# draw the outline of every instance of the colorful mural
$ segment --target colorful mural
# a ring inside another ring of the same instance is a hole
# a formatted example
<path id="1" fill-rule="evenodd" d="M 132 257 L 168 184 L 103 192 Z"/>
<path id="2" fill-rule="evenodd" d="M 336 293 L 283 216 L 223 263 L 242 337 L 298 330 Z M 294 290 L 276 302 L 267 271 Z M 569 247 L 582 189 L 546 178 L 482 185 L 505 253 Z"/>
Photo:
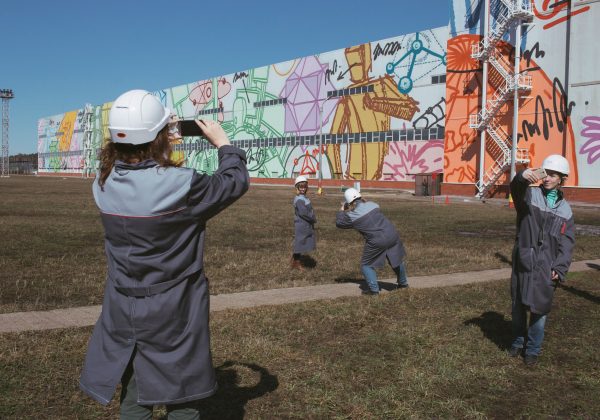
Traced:
<path id="1" fill-rule="evenodd" d="M 445 48 L 448 30 L 444 27 L 383 40 L 199 81 L 154 92 L 166 106 L 183 119 L 202 118 L 220 121 L 233 143 L 246 150 L 251 177 L 288 178 L 301 174 L 324 178 L 411 181 L 418 172 L 442 172 L 445 103 L 444 102 Z M 184 165 L 211 174 L 218 165 L 216 151 L 200 138 L 185 138 L 175 146 L 174 158 L 186 161 Z M 64 158 L 49 147 L 47 139 L 53 136 L 41 128 L 38 145 L 40 159 L 45 159 L 41 171 L 65 172 Z M 96 107 L 94 133 L 105 136 L 101 129 L 108 108 Z M 49 127 L 51 121 L 68 121 L 68 113 L 60 116 L 40 120 L 40 127 Z M 70 146 L 67 152 L 76 154 L 83 146 L 79 132 L 78 143 Z M 94 144 L 100 148 L 101 141 L 94 140 Z M 72 170 L 83 170 L 81 165 Z"/>
<path id="2" fill-rule="evenodd" d="M 581 63 L 567 59 L 581 56 L 579 51 L 586 45 L 567 41 L 570 37 L 580 40 L 585 27 L 592 28 L 593 17 L 600 17 L 598 6 L 572 7 L 563 2 L 537 0 L 533 2 L 534 24 L 526 27 L 520 48 L 521 57 L 520 74 L 531 76 L 532 89 L 519 99 L 518 148 L 528 150 L 530 166 L 537 167 L 547 155 L 556 153 L 566 156 L 572 166 L 567 186 L 600 187 L 600 166 L 597 161 L 598 147 L 596 117 L 590 113 L 588 97 L 598 97 L 599 83 L 587 83 L 597 80 L 592 69 L 584 70 L 579 68 Z M 447 50 L 446 107 L 446 133 L 444 157 L 444 181 L 455 183 L 474 183 L 480 176 L 478 172 L 480 143 L 479 132 L 469 127 L 469 115 L 476 114 L 481 108 L 482 71 L 481 62 L 471 58 L 472 46 L 481 41 L 483 1 L 468 2 L 453 0 L 450 26 L 451 32 Z M 513 97 L 502 107 L 496 119 L 500 130 L 510 138 L 513 130 Z M 496 47 L 507 63 L 514 63 L 514 27 Z M 502 76 L 490 65 L 488 74 L 487 97 L 490 98 L 502 83 Z M 491 0 L 490 5 L 490 19 L 493 25 L 505 2 Z M 493 161 L 489 144 L 494 145 L 488 134 L 486 142 L 485 167 L 489 168 Z M 496 183 L 506 184 L 510 175 L 506 174 Z M 578 85 L 587 86 L 587 96 L 580 90 L 576 90 Z M 597 114 L 599 105 L 593 104 Z"/>
<path id="3" fill-rule="evenodd" d="M 481 40 L 485 0 L 451 0 L 449 27 L 426 30 L 163 89 L 153 93 L 180 118 L 191 119 L 197 117 L 219 121 L 235 145 L 246 150 L 251 177 L 260 178 L 291 178 L 299 174 L 330 179 L 389 181 L 413 181 L 415 174 L 444 172 L 444 182 L 471 185 L 480 180 L 479 165 L 482 158 L 486 168 L 493 166 L 495 156 L 492 149 L 480 157 L 479 132 L 469 126 L 469 117 L 481 109 L 482 75 L 481 62 L 471 58 L 472 46 Z M 520 74 L 531 78 L 532 89 L 520 97 L 517 137 L 518 148 L 526 150 L 531 166 L 539 166 L 546 155 L 556 153 L 566 156 L 573 168 L 567 186 L 600 187 L 600 111 L 598 104 L 600 85 L 596 74 L 600 64 L 600 55 L 590 53 L 595 46 L 591 32 L 600 18 L 600 3 L 553 0 L 533 0 L 533 23 L 525 27 L 519 49 L 521 55 Z M 110 103 L 94 106 L 91 114 L 83 109 L 41 119 L 38 125 L 39 172 L 60 173 L 84 173 L 96 168 L 97 162 L 89 164 L 90 147 L 96 152 L 108 134 L 106 126 Z M 185 138 L 175 145 L 174 158 L 203 173 L 212 173 L 217 167 L 217 152 L 200 138 Z M 515 56 L 515 27 L 508 30 L 496 46 L 497 58 L 510 66 Z M 513 99 L 502 105 L 494 121 L 500 133 L 512 139 Z M 492 27 L 501 19 L 509 0 L 489 0 L 489 20 Z M 502 87 L 503 80 L 498 70 L 490 67 L 486 89 L 488 98 Z M 501 185 L 509 182 L 507 173 L 494 182 Z"/>
<path id="4" fill-rule="evenodd" d="M 40 171 L 51 170 L 55 172 L 73 173 L 80 172 L 83 168 L 83 133 L 82 126 L 83 112 L 81 110 L 70 112 L 46 119 L 40 120 L 38 124 L 38 166 Z"/>
<path id="5" fill-rule="evenodd" d="M 38 171 L 42 173 L 69 173 L 84 174 L 86 146 L 85 144 L 86 126 L 89 131 L 89 147 L 93 170 L 97 167 L 96 153 L 101 147 L 104 140 L 108 135 L 107 123 L 109 109 L 113 102 L 109 102 L 100 106 L 90 107 L 88 116 L 85 109 L 68 112 L 64 114 L 38 120 Z"/>

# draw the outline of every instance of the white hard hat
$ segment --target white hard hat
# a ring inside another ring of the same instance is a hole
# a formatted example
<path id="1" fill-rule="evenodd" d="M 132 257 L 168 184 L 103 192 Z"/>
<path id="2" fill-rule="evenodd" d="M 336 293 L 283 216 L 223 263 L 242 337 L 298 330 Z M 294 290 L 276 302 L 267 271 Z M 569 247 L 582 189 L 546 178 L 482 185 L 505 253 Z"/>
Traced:
<path id="1" fill-rule="evenodd" d="M 306 176 L 300 175 L 295 180 L 294 186 L 301 182 L 308 182 L 308 178 Z"/>
<path id="2" fill-rule="evenodd" d="M 362 197 L 360 193 L 357 189 L 353 188 L 348 188 L 344 193 L 344 197 L 347 204 L 350 204 L 357 199 L 363 198 Z"/>
<path id="3" fill-rule="evenodd" d="M 168 122 L 171 114 L 170 110 L 162 105 L 158 98 L 147 91 L 143 90 L 131 90 L 119 96 L 114 102 L 109 113 L 109 129 L 112 141 L 116 143 L 124 143 L 138 145 L 153 141 L 158 133 Z"/>
<path id="4" fill-rule="evenodd" d="M 554 154 L 549 156 L 545 158 L 542 164 L 543 169 L 555 171 L 560 173 L 564 175 L 568 175 L 570 171 L 569 163 L 566 158 L 558 154 Z"/>

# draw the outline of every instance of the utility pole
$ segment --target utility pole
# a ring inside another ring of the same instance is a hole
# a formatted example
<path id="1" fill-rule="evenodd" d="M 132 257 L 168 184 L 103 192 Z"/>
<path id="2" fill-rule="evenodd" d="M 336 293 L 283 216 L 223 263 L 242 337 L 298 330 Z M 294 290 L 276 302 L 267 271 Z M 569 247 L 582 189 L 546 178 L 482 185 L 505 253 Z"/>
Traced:
<path id="1" fill-rule="evenodd" d="M 9 100 L 15 98 L 12 89 L 0 89 L 0 97 L 2 100 L 2 131 L 0 165 L 0 177 L 9 177 Z"/>

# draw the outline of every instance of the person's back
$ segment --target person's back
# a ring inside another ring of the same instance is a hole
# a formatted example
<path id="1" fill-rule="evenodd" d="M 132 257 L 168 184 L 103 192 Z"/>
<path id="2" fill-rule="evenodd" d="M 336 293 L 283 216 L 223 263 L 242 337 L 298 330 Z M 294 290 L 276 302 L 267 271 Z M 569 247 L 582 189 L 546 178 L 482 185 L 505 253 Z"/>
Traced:
<path id="1" fill-rule="evenodd" d="M 105 232 L 107 257 L 109 262 L 109 275 L 118 285 L 123 287 L 146 286 L 192 274 L 202 269 L 203 261 L 204 231 L 206 221 L 227 204 L 241 195 L 247 187 L 242 168 L 236 168 L 240 158 L 224 156 L 219 171 L 239 172 L 236 176 L 229 179 L 230 183 L 238 182 L 238 186 L 226 185 L 228 179 L 224 179 L 219 186 L 209 185 L 210 177 L 199 174 L 191 168 L 161 167 L 153 160 L 132 164 L 117 161 L 113 170 L 101 188 L 96 180 L 93 189 L 96 203 L 100 210 Z"/>
<path id="2" fill-rule="evenodd" d="M 370 289 L 362 292 L 365 294 L 372 295 L 380 293 L 375 269 L 384 266 L 386 259 L 397 275 L 398 288 L 408 288 L 405 266 L 403 260 L 406 254 L 403 244 L 395 227 L 382 213 L 377 203 L 365 201 L 359 191 L 353 188 L 348 188 L 344 193 L 345 201 L 336 215 L 336 227 L 343 229 L 355 229 L 364 237 L 365 243 L 361 260 L 361 269 Z"/>
<path id="3" fill-rule="evenodd" d="M 101 152 L 101 168 L 92 188 L 105 230 L 105 245 L 108 269 L 102 312 L 91 337 L 80 381 L 80 388 L 97 401 L 107 405 L 113 395 L 118 383 L 122 382 L 121 415 L 126 418 L 139 418 L 151 416 L 153 405 L 165 404 L 170 414 L 197 419 L 198 411 L 192 402 L 211 395 L 218 389 L 210 350 L 208 281 L 203 269 L 204 232 L 207 220 L 247 192 L 249 181 L 244 152 L 231 145 L 220 125 L 211 121 L 196 122 L 209 142 L 218 148 L 219 167 L 213 175 L 202 175 L 191 169 L 182 168 L 170 159 L 172 139 L 168 129 L 170 113 L 151 93 L 135 90 L 121 95 L 112 106 L 109 117 L 111 137 Z"/>
<path id="4" fill-rule="evenodd" d="M 398 240 L 399 236 L 393 224 L 383 214 L 378 204 L 370 201 L 364 202 L 357 202 L 356 207 L 354 209 L 347 212 L 348 217 L 352 220 L 354 228 L 360 232 L 368 243 L 383 247 L 391 246 Z"/>

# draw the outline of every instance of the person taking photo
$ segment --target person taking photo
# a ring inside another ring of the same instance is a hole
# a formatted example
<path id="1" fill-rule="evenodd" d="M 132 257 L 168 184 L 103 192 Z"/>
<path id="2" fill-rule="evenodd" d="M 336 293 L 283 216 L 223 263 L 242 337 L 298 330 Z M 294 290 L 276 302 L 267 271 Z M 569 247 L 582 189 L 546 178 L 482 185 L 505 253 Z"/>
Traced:
<path id="1" fill-rule="evenodd" d="M 206 222 L 247 192 L 249 184 L 245 153 L 232 145 L 220 125 L 213 121 L 196 121 L 208 142 L 218 149 L 219 167 L 212 176 L 200 174 L 171 160 L 171 142 L 176 139 L 169 137 L 170 112 L 154 95 L 142 90 L 132 90 L 121 95 L 114 102 L 109 113 L 110 138 L 101 151 L 99 172 L 93 185 L 93 195 L 100 212 L 105 234 L 105 249 L 108 267 L 102 311 L 91 336 L 80 380 L 80 388 L 92 398 L 105 405 L 110 402 L 118 384 L 122 384 L 120 411 L 122 419 L 151 419 L 154 405 L 165 404 L 170 418 L 199 419 L 199 413 L 194 402 L 215 393 L 217 385 L 210 349 L 208 280 L 204 271 L 204 247 Z"/>
<path id="2" fill-rule="evenodd" d="M 369 289 L 361 292 L 366 295 L 378 295 L 380 290 L 375 269 L 383 267 L 386 259 L 397 275 L 397 288 L 408 288 L 408 283 L 404 261 L 406 253 L 399 235 L 393 224 L 383 215 L 378 204 L 364 200 L 359 191 L 353 188 L 348 188 L 344 193 L 345 201 L 336 216 L 336 227 L 343 229 L 355 228 L 365 238 L 365 244 L 361 261 L 361 270 L 366 280 Z"/>

